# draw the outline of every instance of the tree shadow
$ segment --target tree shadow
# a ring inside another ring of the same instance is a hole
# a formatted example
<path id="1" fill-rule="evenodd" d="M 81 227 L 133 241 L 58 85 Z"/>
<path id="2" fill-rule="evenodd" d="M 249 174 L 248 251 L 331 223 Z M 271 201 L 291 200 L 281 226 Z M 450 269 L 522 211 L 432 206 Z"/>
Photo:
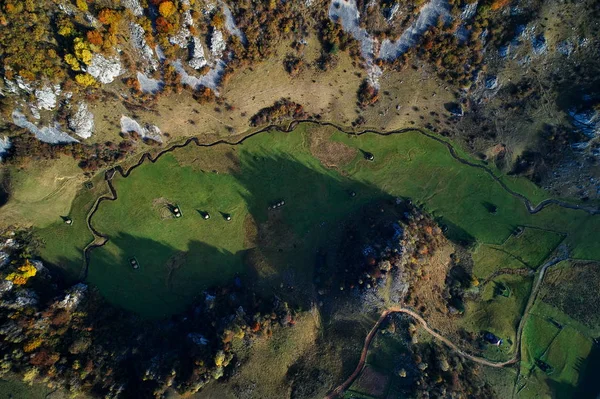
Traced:
<path id="1" fill-rule="evenodd" d="M 578 361 L 578 370 L 583 371 L 580 375 L 580 379 L 574 397 L 586 399 L 596 399 L 600 393 L 600 382 L 598 378 L 598 371 L 600 368 L 600 344 L 596 343 L 592 346 L 592 350 L 585 361 Z"/>
<path id="2" fill-rule="evenodd" d="M 111 238 L 104 247 L 94 249 L 90 260 L 88 281 L 98 288 L 110 303 L 149 318 L 160 318 L 183 311 L 199 295 L 207 288 L 229 282 L 242 272 L 242 253 L 235 254 L 196 240 L 190 241 L 184 252 L 169 245 L 145 238 L 123 233 Z M 136 269 L 133 268 L 129 260 L 134 257 L 140 266 Z"/>
<path id="3" fill-rule="evenodd" d="M 258 288 L 273 291 L 288 301 L 306 307 L 318 299 L 313 284 L 316 269 L 326 269 L 332 274 L 338 265 L 337 249 L 344 238 L 346 226 L 353 221 L 360 209 L 370 203 L 383 200 L 391 200 L 391 196 L 371 184 L 349 178 L 324 167 L 313 158 L 303 159 L 292 155 L 267 153 L 259 154 L 240 151 L 240 172 L 234 175 L 244 189 L 241 194 L 257 226 L 257 238 L 255 247 L 246 254 L 246 263 L 258 284 Z"/>

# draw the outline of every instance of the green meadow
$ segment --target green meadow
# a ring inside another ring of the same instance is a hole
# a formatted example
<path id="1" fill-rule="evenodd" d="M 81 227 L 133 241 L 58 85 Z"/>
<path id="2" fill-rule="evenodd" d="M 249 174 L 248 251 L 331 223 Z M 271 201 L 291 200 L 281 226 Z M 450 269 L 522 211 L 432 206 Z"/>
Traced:
<path id="1" fill-rule="evenodd" d="M 528 213 L 522 201 L 507 192 L 484 171 L 458 162 L 443 144 L 415 132 L 389 136 L 370 134 L 355 136 L 328 129 L 328 141 L 355 150 L 355 155 L 332 167 L 325 167 L 311 148 L 311 135 L 326 128 L 303 124 L 291 133 L 270 132 L 257 135 L 236 146 L 224 144 L 209 148 L 199 148 L 192 145 L 165 155 L 155 163 L 145 163 L 125 178 L 117 174 L 112 180 L 119 199 L 102 202 L 92 220 L 93 227 L 109 237 L 107 245 L 91 250 L 88 279 L 113 303 L 148 317 L 158 317 L 179 312 L 207 287 L 232 280 L 235 275 L 247 276 L 250 283 L 267 290 L 285 285 L 290 296 L 302 297 L 302 290 L 310 289 L 317 249 L 333 260 L 338 241 L 343 239 L 343 223 L 368 203 L 379 199 L 408 198 L 422 206 L 448 228 L 447 234 L 450 239 L 467 244 L 500 248 L 516 262 L 535 269 L 564 238 L 575 257 L 600 260 L 600 248 L 595 243 L 595 233 L 600 225 L 600 216 L 590 216 L 582 211 L 564 209 L 553 205 L 534 215 Z M 72 269 L 81 262 L 81 250 L 93 237 L 83 229 L 91 201 L 83 189 L 74 201 L 71 211 L 75 226 L 54 225 L 40 232 L 46 242 L 43 257 Z M 512 187 L 537 200 L 543 198 L 539 189 L 527 180 L 500 176 Z M 481 277 L 513 261 L 502 257 L 497 261 L 486 256 L 480 261 Z M 184 216 L 173 218 L 167 208 L 176 204 Z M 361 151 L 374 153 L 374 162 L 365 161 Z M 270 211 L 269 206 L 283 199 L 286 205 Z M 128 263 L 134 256 L 141 267 L 135 271 Z M 519 226 L 528 226 L 519 237 L 512 237 Z M 212 215 L 209 220 L 202 219 L 203 211 Z M 225 214 L 231 215 L 231 221 L 224 220 Z"/>

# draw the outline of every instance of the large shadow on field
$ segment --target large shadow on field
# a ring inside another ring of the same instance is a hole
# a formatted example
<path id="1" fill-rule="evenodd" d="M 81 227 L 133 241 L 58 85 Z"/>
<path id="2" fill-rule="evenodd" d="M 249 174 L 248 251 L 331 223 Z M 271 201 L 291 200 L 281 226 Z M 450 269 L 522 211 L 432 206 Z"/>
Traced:
<path id="1" fill-rule="evenodd" d="M 296 156 L 286 154 L 250 153 L 239 150 L 241 170 L 235 175 L 245 190 L 242 194 L 253 217 L 255 232 L 251 249 L 246 252 L 245 261 L 249 273 L 258 284 L 259 289 L 274 292 L 290 302 L 305 308 L 316 300 L 313 281 L 316 263 L 324 263 L 327 268 L 332 270 L 336 262 L 336 253 L 348 222 L 352 222 L 360 209 L 373 202 L 392 199 L 390 195 L 370 184 L 348 178 L 333 170 L 324 168 L 317 160 L 304 154 Z"/>
<path id="2" fill-rule="evenodd" d="M 129 234 L 120 234 L 110 239 L 104 247 L 94 249 L 90 263 L 88 281 L 97 287 L 108 301 L 117 306 L 149 318 L 160 318 L 181 312 L 209 287 L 229 284 L 242 270 L 242 253 L 234 254 L 195 240 L 188 242 L 185 252 L 148 238 L 137 237 Z M 140 266 L 135 270 L 131 263 L 133 259 Z"/>
<path id="3" fill-rule="evenodd" d="M 315 284 L 316 278 L 323 278 L 323 273 L 316 273 L 317 269 L 327 270 L 327 274 L 336 273 L 344 267 L 340 250 L 348 240 L 348 229 L 359 224 L 366 229 L 373 227 L 362 224 L 367 209 L 379 208 L 382 203 L 395 204 L 395 198 L 370 183 L 346 177 L 334 170 L 324 168 L 316 159 L 301 154 L 297 156 L 285 154 L 250 154 L 239 151 L 241 170 L 236 176 L 245 190 L 242 194 L 253 217 L 256 231 L 252 248 L 246 252 L 245 263 L 249 278 L 257 282 L 258 289 L 264 295 L 274 294 L 296 307 L 307 309 L 325 300 L 319 311 L 324 328 L 316 343 L 318 353 L 322 354 L 323 363 L 319 366 L 332 375 L 347 375 L 356 363 L 366 330 L 357 326 L 357 315 L 352 304 L 356 299 L 353 295 L 327 296 L 327 300 L 316 292 Z M 313 364 L 308 366 L 308 373 L 319 372 Z M 361 158 L 360 162 L 370 162 Z"/>
<path id="4" fill-rule="evenodd" d="M 588 399 L 597 399 L 600 394 L 600 382 L 598 378 L 598 371 L 600 368 L 600 337 L 595 339 L 591 352 L 586 360 L 583 364 L 581 378 L 574 397 Z"/>

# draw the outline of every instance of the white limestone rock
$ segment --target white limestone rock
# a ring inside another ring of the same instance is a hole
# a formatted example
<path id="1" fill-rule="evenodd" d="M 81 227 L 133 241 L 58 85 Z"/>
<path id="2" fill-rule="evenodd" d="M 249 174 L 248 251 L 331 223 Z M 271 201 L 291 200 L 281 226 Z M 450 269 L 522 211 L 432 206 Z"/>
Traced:
<path id="1" fill-rule="evenodd" d="M 113 82 L 115 78 L 122 74 L 122 67 L 119 58 L 115 56 L 107 57 L 97 53 L 93 55 L 90 65 L 87 67 L 87 72 L 101 83 L 106 84 Z"/>
<path id="2" fill-rule="evenodd" d="M 76 135 L 84 139 L 91 137 L 94 131 L 94 117 L 93 113 L 89 111 L 88 106 L 85 102 L 80 102 L 77 110 L 69 119 L 69 128 L 73 130 Z"/>
<path id="3" fill-rule="evenodd" d="M 204 54 L 204 49 L 201 40 L 197 37 L 193 37 L 192 39 L 190 51 L 190 59 L 188 63 L 191 67 L 197 70 L 203 67 L 208 64 L 208 62 Z"/>
<path id="4" fill-rule="evenodd" d="M 45 126 L 40 128 L 30 121 L 19 111 L 15 109 L 12 114 L 13 123 L 19 127 L 27 129 L 32 133 L 41 141 L 53 144 L 60 143 L 78 142 L 78 141 L 62 131 L 59 124 L 55 122 L 52 126 Z"/>
<path id="5" fill-rule="evenodd" d="M 11 142 L 9 137 L 5 136 L 2 138 L 0 138 L 0 161 L 1 161 L 11 147 Z"/>
<path id="6" fill-rule="evenodd" d="M 136 132 L 138 134 L 144 139 L 150 139 L 158 142 L 162 142 L 162 135 L 160 130 L 157 126 L 148 124 L 144 128 L 135 120 L 124 115 L 122 115 L 120 120 L 121 130 L 122 133 Z"/>
<path id="7" fill-rule="evenodd" d="M 226 48 L 226 43 L 224 39 L 223 33 L 219 30 L 215 29 L 211 36 L 211 52 L 213 56 L 218 59 L 221 59 L 223 52 Z"/>
<path id="8" fill-rule="evenodd" d="M 39 89 L 35 89 L 35 95 L 37 99 L 37 108 L 45 110 L 52 110 L 56 107 L 58 94 L 59 96 L 61 92 L 60 86 L 56 85 L 52 86 L 47 85 Z"/>

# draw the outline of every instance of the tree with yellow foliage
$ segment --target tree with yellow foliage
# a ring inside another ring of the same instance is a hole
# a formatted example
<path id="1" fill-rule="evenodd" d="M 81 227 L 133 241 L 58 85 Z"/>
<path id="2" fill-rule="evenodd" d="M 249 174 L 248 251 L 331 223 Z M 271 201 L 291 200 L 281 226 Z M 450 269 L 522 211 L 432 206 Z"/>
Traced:
<path id="1" fill-rule="evenodd" d="M 24 264 L 18 268 L 16 272 L 13 272 L 7 275 L 5 279 L 12 282 L 17 285 L 25 285 L 30 278 L 36 275 L 37 270 L 33 264 L 29 260 L 25 260 Z"/>
<path id="2" fill-rule="evenodd" d="M 90 87 L 96 85 L 97 81 L 96 82 L 95 78 L 88 74 L 79 74 L 75 76 L 75 81 L 80 85 L 84 87 Z"/>
<path id="3" fill-rule="evenodd" d="M 159 8 L 158 6 L 160 15 L 166 18 L 167 18 L 174 14 L 176 10 L 176 8 L 174 4 L 170 1 L 165 1 L 161 3 L 160 2 Z"/>
<path id="4" fill-rule="evenodd" d="M 70 20 L 66 19 L 62 19 L 57 23 L 58 27 L 58 33 L 60 36 L 67 37 L 72 35 L 76 32 L 73 24 Z"/>
<path id="5" fill-rule="evenodd" d="M 73 71 L 78 71 L 82 68 L 80 68 L 80 64 L 76 57 L 72 54 L 66 54 L 64 58 L 65 62 L 70 66 Z"/>
<path id="6" fill-rule="evenodd" d="M 84 12 L 87 12 L 88 10 L 88 5 L 86 1 L 87 0 L 76 0 L 76 5 L 78 9 Z"/>
<path id="7" fill-rule="evenodd" d="M 27 383 L 32 384 L 35 379 L 38 375 L 39 373 L 39 369 L 36 367 L 31 368 L 31 369 L 24 373 L 23 380 L 23 381 Z"/>
<path id="8" fill-rule="evenodd" d="M 92 53 L 90 49 L 90 45 L 81 38 L 76 38 L 74 41 L 74 49 L 76 58 L 88 65 L 91 61 L 92 57 Z"/>
<path id="9" fill-rule="evenodd" d="M 38 337 L 26 343 L 23 348 L 23 351 L 27 353 L 31 352 L 40 347 L 43 341 L 40 337 Z"/>
<path id="10" fill-rule="evenodd" d="M 214 362 L 217 367 L 222 367 L 225 360 L 225 353 L 221 350 L 219 350 L 215 356 Z"/>

